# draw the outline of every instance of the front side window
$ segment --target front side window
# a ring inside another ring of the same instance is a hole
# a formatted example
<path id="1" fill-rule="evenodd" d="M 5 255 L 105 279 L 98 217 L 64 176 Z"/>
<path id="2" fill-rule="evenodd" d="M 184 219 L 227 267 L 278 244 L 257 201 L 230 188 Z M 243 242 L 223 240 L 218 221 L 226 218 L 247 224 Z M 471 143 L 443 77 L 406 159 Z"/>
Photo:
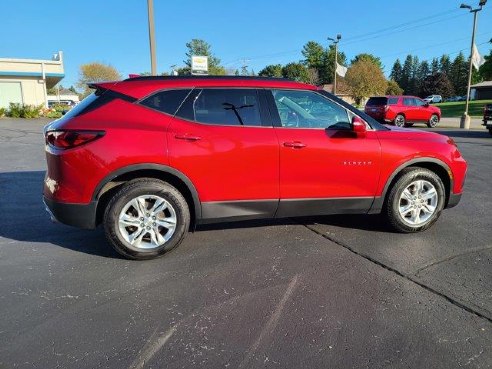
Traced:
<path id="1" fill-rule="evenodd" d="M 310 128 L 351 129 L 351 118 L 347 110 L 336 103 L 313 91 L 299 90 L 274 90 L 272 91 L 282 127 L 299 128 Z"/>
<path id="2" fill-rule="evenodd" d="M 174 115 L 181 104 L 186 97 L 190 93 L 191 89 L 177 89 L 175 90 L 167 90 L 158 92 L 146 98 L 140 102 L 140 104 L 165 113 L 167 114 Z"/>
<path id="3" fill-rule="evenodd" d="M 424 106 L 426 103 L 422 100 L 417 98 L 413 99 L 415 100 L 415 105 L 418 106 Z"/>
<path id="4" fill-rule="evenodd" d="M 397 105 L 398 103 L 398 98 L 389 98 L 388 101 L 388 105 Z"/>
<path id="5" fill-rule="evenodd" d="M 189 107 L 184 106 L 177 115 L 187 119 L 207 124 L 228 125 L 261 126 L 258 94 L 255 89 L 219 89 L 211 88 L 201 90 L 198 95 L 188 101 Z M 185 111 L 189 111 L 188 115 Z"/>

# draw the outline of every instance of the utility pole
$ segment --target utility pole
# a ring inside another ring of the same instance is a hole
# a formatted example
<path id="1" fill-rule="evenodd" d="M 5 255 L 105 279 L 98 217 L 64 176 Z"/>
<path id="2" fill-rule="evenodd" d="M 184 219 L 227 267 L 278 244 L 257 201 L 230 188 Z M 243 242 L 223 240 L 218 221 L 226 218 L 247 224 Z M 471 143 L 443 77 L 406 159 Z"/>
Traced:
<path id="1" fill-rule="evenodd" d="M 153 0 L 147 0 L 148 10 L 148 17 L 149 39 L 150 46 L 151 66 L 151 75 L 155 75 L 157 74 L 156 65 L 156 61 L 155 38 L 154 15 Z"/>
<path id="2" fill-rule="evenodd" d="M 336 95 L 336 91 L 337 75 L 337 69 L 338 61 L 337 63 L 338 53 L 338 49 L 337 45 L 341 38 L 341 34 L 337 34 L 336 39 L 332 38 L 328 38 L 328 40 L 332 41 L 335 47 L 335 56 L 334 73 L 333 90 L 333 94 Z"/>
<path id="3" fill-rule="evenodd" d="M 470 95 L 471 83 L 473 63 L 472 62 L 474 45 L 475 43 L 476 23 L 477 19 L 477 13 L 482 10 L 482 8 L 486 3 L 487 0 L 480 0 L 478 8 L 473 9 L 472 6 L 465 4 L 461 4 L 460 8 L 468 9 L 474 15 L 470 53 L 469 67 L 468 76 L 467 93 L 466 98 L 465 111 L 462 116 L 460 122 L 460 128 L 465 129 L 470 129 L 470 116 L 468 115 Z"/>

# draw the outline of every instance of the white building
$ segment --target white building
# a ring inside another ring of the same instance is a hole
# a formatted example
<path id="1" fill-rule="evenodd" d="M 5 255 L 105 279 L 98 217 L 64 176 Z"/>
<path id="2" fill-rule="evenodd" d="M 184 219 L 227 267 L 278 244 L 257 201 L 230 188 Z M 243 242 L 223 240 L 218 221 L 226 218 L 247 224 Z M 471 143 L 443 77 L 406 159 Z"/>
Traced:
<path id="1" fill-rule="evenodd" d="M 60 50 L 51 60 L 20 59 L 0 58 L 0 107 L 8 108 L 10 103 L 18 103 L 26 105 L 43 105 L 47 107 L 48 102 L 47 95 L 47 89 L 54 87 L 64 76 L 63 55 Z"/>

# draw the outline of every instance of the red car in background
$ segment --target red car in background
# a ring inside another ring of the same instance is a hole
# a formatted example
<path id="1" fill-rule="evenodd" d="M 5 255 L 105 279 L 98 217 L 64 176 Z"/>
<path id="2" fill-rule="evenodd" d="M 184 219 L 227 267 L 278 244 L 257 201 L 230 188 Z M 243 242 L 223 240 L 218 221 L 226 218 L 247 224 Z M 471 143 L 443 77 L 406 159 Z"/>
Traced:
<path id="1" fill-rule="evenodd" d="M 399 127 L 407 126 L 411 126 L 415 123 L 426 123 L 428 127 L 432 128 L 436 127 L 441 117 L 441 112 L 439 108 L 431 105 L 425 101 L 415 96 L 383 96 L 381 97 L 371 97 L 366 104 L 365 109 L 365 113 L 379 121 L 393 124 Z"/>

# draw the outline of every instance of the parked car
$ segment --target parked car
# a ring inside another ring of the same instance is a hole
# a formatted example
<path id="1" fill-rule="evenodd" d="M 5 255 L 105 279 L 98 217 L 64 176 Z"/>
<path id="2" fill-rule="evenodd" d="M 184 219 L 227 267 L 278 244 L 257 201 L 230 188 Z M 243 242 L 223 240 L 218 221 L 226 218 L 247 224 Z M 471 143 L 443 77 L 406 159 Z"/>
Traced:
<path id="1" fill-rule="evenodd" d="M 193 77 L 137 77 L 118 82 L 91 84 L 97 90 L 61 118 L 45 126 L 45 147 L 48 168 L 44 183 L 44 201 L 52 217 L 65 224 L 92 229 L 102 224 L 108 240 L 117 251 L 128 258 L 147 259 L 160 256 L 180 244 L 187 232 L 198 224 L 261 218 L 297 217 L 330 214 L 383 213 L 391 227 L 400 232 L 415 232 L 427 229 L 437 220 L 443 209 L 455 206 L 461 198 L 467 165 L 453 141 L 448 137 L 434 133 L 385 126 L 333 95 L 314 86 L 281 79 L 246 77 Z"/>
<path id="2" fill-rule="evenodd" d="M 485 104 L 484 108 L 483 119 L 483 124 L 489 131 L 490 135 L 492 135 L 492 104 Z"/>
<path id="3" fill-rule="evenodd" d="M 430 104 L 433 103 L 441 103 L 443 100 L 441 96 L 439 95 L 431 95 L 427 97 L 422 100 Z"/>
<path id="4" fill-rule="evenodd" d="M 434 106 L 430 106 L 428 103 L 417 97 L 411 96 L 385 96 L 381 97 L 371 97 L 366 104 L 364 112 L 380 122 L 390 123 L 399 127 L 408 126 L 412 126 L 414 123 L 425 122 L 430 129 L 436 127 L 441 117 L 441 112 L 439 108 Z"/>

